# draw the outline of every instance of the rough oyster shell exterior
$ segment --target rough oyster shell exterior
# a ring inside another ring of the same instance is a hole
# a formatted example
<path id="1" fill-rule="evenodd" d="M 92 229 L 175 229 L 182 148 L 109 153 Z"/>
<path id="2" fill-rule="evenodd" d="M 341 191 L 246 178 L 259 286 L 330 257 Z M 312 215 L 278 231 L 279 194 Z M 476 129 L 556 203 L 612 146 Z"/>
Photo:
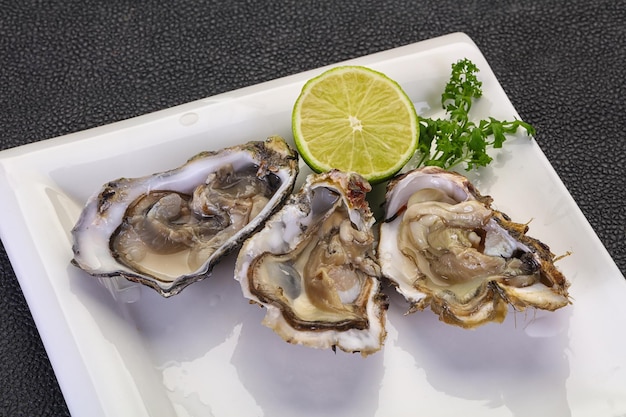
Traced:
<path id="1" fill-rule="evenodd" d="M 399 176 L 388 184 L 385 205 L 385 220 L 380 224 L 379 261 L 383 274 L 411 304 L 410 313 L 430 307 L 444 322 L 467 328 L 472 328 L 491 321 L 500 322 L 504 320 L 510 304 L 520 311 L 530 307 L 553 311 L 569 304 L 568 288 L 570 284 L 554 264 L 555 257 L 546 244 L 526 235 L 528 225 L 512 222 L 507 215 L 491 208 L 492 197 L 481 195 L 465 176 L 435 167 L 424 167 Z"/>

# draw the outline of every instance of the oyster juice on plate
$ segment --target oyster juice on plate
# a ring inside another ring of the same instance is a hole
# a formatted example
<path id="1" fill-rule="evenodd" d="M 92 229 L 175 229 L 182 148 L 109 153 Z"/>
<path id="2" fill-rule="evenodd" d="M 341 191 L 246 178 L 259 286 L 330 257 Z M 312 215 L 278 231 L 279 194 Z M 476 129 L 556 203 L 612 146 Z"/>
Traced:
<path id="1" fill-rule="evenodd" d="M 519 310 L 532 307 L 553 311 L 569 304 L 568 289 L 569 283 L 554 265 L 554 256 L 545 244 L 526 235 L 527 225 L 512 222 L 507 215 L 491 208 L 491 197 L 481 195 L 464 176 L 435 167 L 425 167 L 403 174 L 389 182 L 385 199 L 385 217 L 380 226 L 378 257 L 383 275 L 392 281 L 403 296 L 412 303 L 411 312 L 429 307 L 445 322 L 467 328 L 472 328 L 490 321 L 501 322 L 506 316 L 509 303 Z"/>
<path id="2" fill-rule="evenodd" d="M 339 348 L 348 352 L 360 352 L 364 356 L 378 351 L 382 346 L 385 336 L 386 296 L 380 292 L 380 270 L 374 255 L 373 217 L 365 197 L 371 188 L 368 182 L 357 174 L 348 174 L 335 170 L 320 174 L 310 174 L 300 191 L 289 199 L 281 209 L 266 222 L 264 228 L 248 239 L 241 248 L 235 265 L 235 278 L 240 282 L 244 296 L 268 309 L 263 322 L 288 342 L 319 348 Z"/>
<path id="3" fill-rule="evenodd" d="M 72 263 L 94 276 L 107 277 L 121 276 L 151 287 L 166 297 L 176 294 L 188 285 L 205 277 L 222 257 L 240 245 L 244 239 L 258 229 L 292 192 L 298 172 L 298 156 L 281 137 L 273 136 L 264 141 L 256 141 L 215 151 L 203 152 L 193 157 L 180 168 L 140 178 L 122 178 L 108 183 L 89 199 L 72 231 L 74 256 Z"/>

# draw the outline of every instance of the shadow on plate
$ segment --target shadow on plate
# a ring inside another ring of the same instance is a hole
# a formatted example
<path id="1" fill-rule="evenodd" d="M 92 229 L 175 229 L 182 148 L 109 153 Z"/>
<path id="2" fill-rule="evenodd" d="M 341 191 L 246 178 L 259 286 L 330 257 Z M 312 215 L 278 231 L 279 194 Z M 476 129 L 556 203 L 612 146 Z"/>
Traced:
<path id="1" fill-rule="evenodd" d="M 373 416 L 378 408 L 380 382 L 383 376 L 383 354 L 379 352 L 364 358 L 358 353 L 348 353 L 338 350 L 335 354 L 331 349 L 321 350 L 287 343 L 271 330 L 260 323 L 266 311 L 258 307 L 251 306 L 258 310 L 249 315 L 243 323 L 239 341 L 232 358 L 232 363 L 236 368 L 241 382 L 255 399 L 266 416 Z"/>
<path id="2" fill-rule="evenodd" d="M 540 415 L 571 416 L 566 390 L 566 381 L 569 375 L 569 366 L 566 352 L 569 344 L 568 331 L 572 305 L 555 312 L 534 311 L 510 312 L 503 324 L 491 323 L 472 330 L 466 330 L 440 322 L 437 316 L 428 310 L 401 317 L 393 321 L 398 333 L 396 345 L 413 356 L 416 367 L 423 369 L 428 383 L 436 390 L 450 396 L 484 403 L 489 408 L 506 407 L 515 417 Z M 406 309 L 407 303 L 398 295 L 393 295 L 391 309 Z"/>

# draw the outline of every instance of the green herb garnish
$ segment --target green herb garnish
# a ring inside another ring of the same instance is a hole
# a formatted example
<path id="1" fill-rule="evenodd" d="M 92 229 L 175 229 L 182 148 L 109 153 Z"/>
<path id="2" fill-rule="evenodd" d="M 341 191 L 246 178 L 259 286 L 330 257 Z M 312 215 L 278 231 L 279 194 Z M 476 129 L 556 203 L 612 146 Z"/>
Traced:
<path id="1" fill-rule="evenodd" d="M 535 135 L 535 129 L 529 124 L 521 120 L 509 121 L 499 121 L 491 117 L 487 120 L 481 120 L 477 125 L 468 119 L 473 100 L 482 97 L 482 83 L 477 79 L 476 74 L 479 70 L 476 65 L 467 59 L 462 59 L 452 65 L 451 77 L 442 96 L 442 106 L 449 116 L 449 120 L 420 118 L 420 132 L 418 148 L 421 157 L 417 166 L 426 165 L 433 165 L 448 169 L 465 162 L 467 170 L 487 165 L 493 160 L 487 153 L 487 147 L 501 148 L 506 139 L 506 135 L 515 133 L 520 126 L 530 135 Z"/>

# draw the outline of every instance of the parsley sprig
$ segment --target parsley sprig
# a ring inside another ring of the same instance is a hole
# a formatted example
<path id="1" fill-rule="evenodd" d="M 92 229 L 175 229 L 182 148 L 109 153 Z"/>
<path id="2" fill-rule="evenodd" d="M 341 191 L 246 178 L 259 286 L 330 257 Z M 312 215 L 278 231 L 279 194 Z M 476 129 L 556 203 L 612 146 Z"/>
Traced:
<path id="1" fill-rule="evenodd" d="M 418 148 L 421 157 L 417 166 L 426 165 L 433 165 L 448 169 L 465 162 L 467 170 L 487 165 L 493 160 L 487 153 L 488 147 L 501 148 L 506 139 L 506 134 L 513 134 L 521 127 L 530 135 L 535 135 L 535 129 L 529 124 L 521 120 L 509 121 L 500 121 L 491 117 L 487 120 L 482 120 L 477 124 L 469 119 L 469 113 L 473 100 L 482 97 L 482 84 L 475 75 L 479 70 L 476 65 L 467 58 L 452 64 L 451 76 L 442 95 L 442 106 L 448 115 L 450 119 L 436 119 L 420 118 L 420 132 Z"/>

